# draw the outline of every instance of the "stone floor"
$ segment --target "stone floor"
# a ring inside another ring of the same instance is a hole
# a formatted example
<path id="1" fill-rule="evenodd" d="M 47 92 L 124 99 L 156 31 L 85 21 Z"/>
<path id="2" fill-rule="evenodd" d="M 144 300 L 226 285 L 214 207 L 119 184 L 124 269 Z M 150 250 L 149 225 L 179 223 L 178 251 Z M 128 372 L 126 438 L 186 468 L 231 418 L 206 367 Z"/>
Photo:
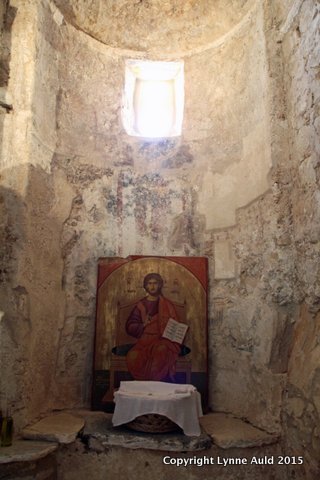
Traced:
<path id="1" fill-rule="evenodd" d="M 12 446 L 0 449 L 0 480 L 89 480 L 104 480 L 109 477 L 134 480 L 162 479 L 207 480 L 214 478 L 221 480 L 255 479 L 280 480 L 289 479 L 287 466 L 278 464 L 281 452 L 277 436 L 269 434 L 233 416 L 219 413 L 206 414 L 201 420 L 203 433 L 198 437 L 186 437 L 183 433 L 149 434 L 134 432 L 124 427 L 112 428 L 111 414 L 79 410 L 54 414 L 25 429 L 23 433 L 25 440 L 16 440 Z"/>

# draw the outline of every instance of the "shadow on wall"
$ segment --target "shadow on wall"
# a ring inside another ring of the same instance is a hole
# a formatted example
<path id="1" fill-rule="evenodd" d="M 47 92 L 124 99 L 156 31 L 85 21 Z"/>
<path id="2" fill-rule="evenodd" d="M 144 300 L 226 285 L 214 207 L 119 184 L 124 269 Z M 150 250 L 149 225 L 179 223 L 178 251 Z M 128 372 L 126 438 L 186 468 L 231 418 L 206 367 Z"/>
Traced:
<path id="1" fill-rule="evenodd" d="M 0 310 L 4 312 L 0 327 L 0 358 L 1 364 L 0 393 L 8 399 L 15 419 L 16 431 L 40 414 L 50 410 L 57 394 L 53 386 L 55 375 L 55 365 L 60 332 L 59 327 L 64 311 L 64 293 L 61 286 L 62 270 L 62 262 L 60 248 L 61 225 L 54 209 L 55 201 L 53 176 L 47 173 L 42 168 L 29 165 L 20 165 L 19 167 L 3 170 L 1 179 L 3 186 L 0 187 L 0 255 L 1 259 L 0 274 Z M 11 184 L 14 188 L 7 188 L 3 185 Z"/>
<path id="2" fill-rule="evenodd" d="M 23 376 L 26 368 L 31 332 L 31 323 L 29 315 L 29 307 L 28 294 L 24 286 L 20 285 L 16 282 L 16 276 L 19 266 L 19 253 L 25 240 L 25 231 L 24 220 L 26 215 L 25 206 L 20 196 L 10 189 L 0 187 L 0 256 L 1 260 L 0 269 L 0 309 L 4 314 L 0 324 L 0 363 L 1 367 L 0 384 L 1 401 L 6 397 L 12 410 L 23 408 L 25 401 L 22 394 L 24 385 Z"/>

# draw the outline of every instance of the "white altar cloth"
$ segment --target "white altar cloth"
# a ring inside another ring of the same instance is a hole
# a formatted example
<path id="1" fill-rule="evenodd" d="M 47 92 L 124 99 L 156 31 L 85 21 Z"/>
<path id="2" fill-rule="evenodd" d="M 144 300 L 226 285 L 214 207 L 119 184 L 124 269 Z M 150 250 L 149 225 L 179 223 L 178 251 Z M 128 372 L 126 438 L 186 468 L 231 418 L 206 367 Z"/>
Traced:
<path id="1" fill-rule="evenodd" d="M 113 425 L 116 426 L 127 423 L 142 415 L 149 414 L 159 414 L 165 416 L 174 422 L 183 429 L 184 433 L 189 436 L 199 436 L 201 432 L 199 421 L 199 417 L 202 416 L 201 398 L 199 393 L 193 385 L 185 384 L 175 384 L 162 382 L 148 381 L 121 381 L 119 390 L 114 395 L 115 405 L 115 409 L 112 420 Z"/>

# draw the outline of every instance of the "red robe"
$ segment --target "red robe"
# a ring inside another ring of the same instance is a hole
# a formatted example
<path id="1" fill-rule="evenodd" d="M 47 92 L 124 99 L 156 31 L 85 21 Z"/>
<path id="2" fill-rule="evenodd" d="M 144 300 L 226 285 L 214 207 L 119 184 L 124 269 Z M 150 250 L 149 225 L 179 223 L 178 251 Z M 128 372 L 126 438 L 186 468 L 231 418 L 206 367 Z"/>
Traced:
<path id="1" fill-rule="evenodd" d="M 172 378 L 175 372 L 175 364 L 180 351 L 180 345 L 161 336 L 169 319 L 172 318 L 179 322 L 178 317 L 173 304 L 167 299 L 162 296 L 159 296 L 158 311 L 150 317 L 143 302 L 139 301 L 132 313 L 135 318 L 134 323 L 131 316 L 128 319 L 126 327 L 128 333 L 134 336 L 139 336 L 138 340 L 128 353 L 126 357 L 128 369 L 135 380 L 153 380 L 158 381 Z"/>

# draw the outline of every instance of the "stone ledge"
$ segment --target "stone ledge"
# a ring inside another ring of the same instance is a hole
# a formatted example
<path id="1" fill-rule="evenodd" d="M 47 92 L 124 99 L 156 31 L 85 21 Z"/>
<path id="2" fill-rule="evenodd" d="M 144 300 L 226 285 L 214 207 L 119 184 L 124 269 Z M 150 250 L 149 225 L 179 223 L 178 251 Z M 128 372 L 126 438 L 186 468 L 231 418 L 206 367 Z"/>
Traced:
<path id="1" fill-rule="evenodd" d="M 38 440 L 53 441 L 62 444 L 66 444 L 74 442 L 78 434 L 84 428 L 84 420 L 69 413 L 58 413 L 46 417 L 31 426 L 25 428 L 22 433 L 22 438 L 29 440 Z"/>
<path id="2" fill-rule="evenodd" d="M 229 414 L 219 413 L 209 413 L 199 419 L 202 427 L 202 434 L 198 437 L 189 437 L 179 432 L 174 432 L 163 434 L 156 434 L 135 432 L 124 426 L 112 427 L 112 414 L 97 411 L 75 410 L 70 412 L 57 413 L 44 418 L 30 427 L 26 428 L 23 432 L 24 441 L 16 440 L 12 447 L 2 448 L 0 452 L 0 463 L 6 463 L 39 459 L 56 450 L 58 444 L 69 444 L 75 441 L 77 437 L 93 451 L 98 452 L 104 452 L 111 446 L 115 446 L 130 449 L 142 449 L 162 451 L 185 452 L 193 452 L 208 449 L 214 444 L 222 449 L 260 447 L 278 442 L 278 436 L 263 431 Z"/>
<path id="3" fill-rule="evenodd" d="M 214 444 L 225 449 L 237 447 L 239 448 L 258 447 L 275 443 L 279 440 L 279 436 L 274 434 L 270 434 L 247 423 L 242 420 L 237 418 L 230 414 L 218 413 L 210 413 L 200 418 L 200 423 L 203 428 L 213 440 Z"/>
<path id="4" fill-rule="evenodd" d="M 24 439 L 29 440 L 45 440 L 49 442 L 54 441 L 61 444 L 73 443 L 78 435 L 93 451 L 100 452 L 104 451 L 111 446 L 117 446 L 129 449 L 144 449 L 164 451 L 197 451 L 207 449 L 212 445 L 212 441 L 208 434 L 204 432 L 198 437 L 190 437 L 186 436 L 182 433 L 151 434 L 136 432 L 124 426 L 116 427 L 112 426 L 112 414 L 96 411 L 78 410 L 74 410 L 47 416 L 35 424 L 23 430 L 22 434 Z"/>
<path id="5" fill-rule="evenodd" d="M 59 444 L 39 441 L 33 441 L 15 440 L 11 447 L 0 447 L 0 464 L 6 464 L 16 462 L 22 462 L 35 461 L 45 457 L 56 450 L 57 450 Z"/>

